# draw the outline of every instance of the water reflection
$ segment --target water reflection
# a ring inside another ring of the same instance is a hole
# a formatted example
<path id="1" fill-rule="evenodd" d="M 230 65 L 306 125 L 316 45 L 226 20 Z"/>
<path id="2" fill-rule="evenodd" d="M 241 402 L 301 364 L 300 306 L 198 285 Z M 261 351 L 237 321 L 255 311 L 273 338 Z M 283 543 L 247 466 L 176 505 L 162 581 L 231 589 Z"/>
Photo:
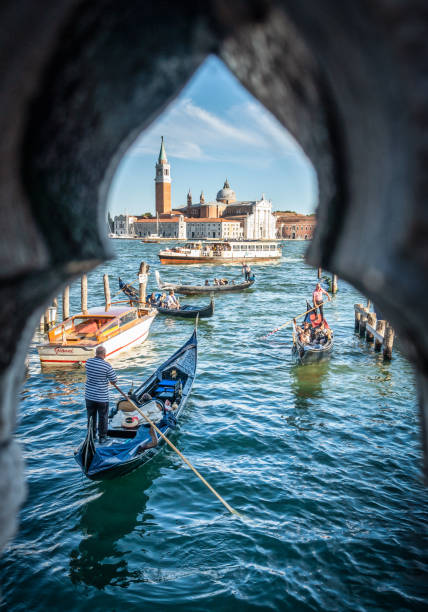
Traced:
<path id="1" fill-rule="evenodd" d="M 330 365 L 330 360 L 318 363 L 303 365 L 295 365 L 290 369 L 291 381 L 291 389 L 295 397 L 295 406 L 298 408 L 306 408 L 311 404 L 310 400 L 323 397 L 323 383 L 328 374 Z"/>
<path id="2" fill-rule="evenodd" d="M 97 484 L 99 493 L 95 499 L 91 499 L 83 509 L 81 519 L 75 529 L 82 534 L 83 538 L 77 548 L 73 549 L 70 554 L 69 575 L 73 584 L 83 583 L 101 590 L 109 585 L 127 586 L 131 580 L 136 578 L 128 567 L 126 556 L 127 552 L 120 549 L 120 542 L 128 533 L 137 532 L 142 535 L 153 517 L 145 512 L 149 496 L 147 492 L 160 474 L 160 466 L 158 462 L 143 470 L 139 469 L 125 477 Z"/>

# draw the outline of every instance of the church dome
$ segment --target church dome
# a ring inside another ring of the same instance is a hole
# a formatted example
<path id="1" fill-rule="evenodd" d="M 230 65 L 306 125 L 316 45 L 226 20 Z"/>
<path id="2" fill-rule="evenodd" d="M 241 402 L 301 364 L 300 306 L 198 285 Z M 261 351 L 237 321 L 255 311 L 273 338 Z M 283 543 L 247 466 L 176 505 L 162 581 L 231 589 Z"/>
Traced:
<path id="1" fill-rule="evenodd" d="M 235 192 L 231 189 L 227 179 L 226 180 L 222 189 L 217 193 L 216 200 L 219 202 L 227 203 L 231 203 L 236 201 L 236 196 Z"/>

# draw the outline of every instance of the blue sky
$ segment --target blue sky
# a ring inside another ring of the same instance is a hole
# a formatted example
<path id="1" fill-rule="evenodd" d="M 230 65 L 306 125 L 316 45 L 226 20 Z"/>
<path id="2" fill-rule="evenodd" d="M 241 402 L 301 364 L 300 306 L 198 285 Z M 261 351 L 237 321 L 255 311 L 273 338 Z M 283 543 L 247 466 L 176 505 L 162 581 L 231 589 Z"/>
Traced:
<path id="1" fill-rule="evenodd" d="M 218 58 L 209 56 L 180 94 L 158 118 L 137 138 L 122 159 L 114 176 L 108 198 L 108 209 L 113 216 L 123 213 L 138 214 L 155 211 L 155 166 L 163 134 L 171 172 L 172 182 L 171 191 L 173 208 L 185 205 L 187 192 L 190 187 L 194 203 L 203 189 L 206 201 L 214 200 L 226 177 L 239 200 L 258 200 L 263 193 L 272 200 L 273 210 L 294 210 L 306 214 L 315 211 L 317 199 L 317 186 L 316 175 L 311 164 L 291 135 L 283 127 L 265 108 L 246 91 Z"/>

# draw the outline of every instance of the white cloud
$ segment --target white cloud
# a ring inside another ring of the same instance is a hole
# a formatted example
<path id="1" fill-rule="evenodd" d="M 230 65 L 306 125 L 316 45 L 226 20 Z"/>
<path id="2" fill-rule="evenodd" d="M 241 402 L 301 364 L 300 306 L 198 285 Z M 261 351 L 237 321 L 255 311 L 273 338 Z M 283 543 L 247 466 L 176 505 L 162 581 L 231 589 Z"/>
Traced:
<path id="1" fill-rule="evenodd" d="M 246 164 L 259 160 L 262 152 L 264 164 L 268 164 L 270 159 L 284 156 L 301 155 L 301 151 L 292 137 L 270 113 L 261 105 L 255 102 L 248 102 L 228 109 L 225 117 L 213 113 L 195 104 L 188 96 L 177 100 L 138 138 L 127 154 L 132 156 L 149 155 L 154 157 L 158 154 L 160 135 L 164 135 L 168 156 L 191 160 L 236 161 L 238 155 Z"/>

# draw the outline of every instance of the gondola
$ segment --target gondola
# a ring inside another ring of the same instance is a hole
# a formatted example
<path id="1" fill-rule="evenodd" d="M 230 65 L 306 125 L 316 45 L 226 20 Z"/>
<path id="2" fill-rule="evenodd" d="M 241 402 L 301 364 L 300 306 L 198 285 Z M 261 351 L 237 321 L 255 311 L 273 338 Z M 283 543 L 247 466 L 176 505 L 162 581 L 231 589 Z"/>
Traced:
<path id="1" fill-rule="evenodd" d="M 156 269 L 155 274 L 159 289 L 164 290 L 172 289 L 177 293 L 187 295 L 219 293 L 244 290 L 252 286 L 255 281 L 254 275 L 247 281 L 239 283 L 229 283 L 225 285 L 183 285 L 163 282 L 160 278 L 159 272 Z"/>
<path id="2" fill-rule="evenodd" d="M 210 303 L 206 306 L 199 306 L 183 305 L 178 309 L 171 309 L 158 306 L 151 306 L 157 309 L 158 313 L 170 316 L 189 318 L 196 318 L 197 314 L 201 318 L 210 318 L 214 313 L 214 300 L 212 296 Z M 129 297 L 131 304 L 137 305 L 138 301 L 138 294 L 136 290 L 132 285 L 126 284 L 119 278 L 119 286 L 127 297 Z"/>
<path id="3" fill-rule="evenodd" d="M 334 345 L 334 335 L 331 329 L 331 339 L 324 344 L 316 344 L 312 343 L 308 344 L 302 344 L 299 339 L 294 323 L 293 324 L 293 342 L 292 353 L 293 357 L 298 363 L 303 364 L 312 363 L 323 360 L 331 355 Z M 316 329 L 320 325 L 322 320 L 321 315 L 316 315 L 313 310 L 312 312 L 306 314 L 304 322 L 308 322 L 312 329 Z M 311 310 L 311 305 L 307 301 L 307 310 Z M 324 323 L 329 327 L 327 322 L 324 317 Z"/>
<path id="4" fill-rule="evenodd" d="M 165 441 L 157 434 L 158 444 L 154 448 L 142 449 L 143 445 L 151 440 L 149 426 L 128 401 L 122 398 L 111 412 L 108 419 L 108 441 L 102 445 L 95 442 L 91 426 L 88 427 L 85 439 L 75 454 L 75 458 L 85 475 L 92 480 L 103 480 L 112 479 L 130 472 L 149 461 L 159 453 Z M 195 329 L 188 341 L 168 359 L 144 382 L 135 390 L 128 392 L 129 396 L 155 423 L 166 437 L 176 425 L 188 398 L 195 378 L 197 359 L 197 335 Z M 166 399 L 178 406 L 173 410 L 165 410 Z M 152 398 L 148 400 L 141 399 L 147 392 Z"/>

